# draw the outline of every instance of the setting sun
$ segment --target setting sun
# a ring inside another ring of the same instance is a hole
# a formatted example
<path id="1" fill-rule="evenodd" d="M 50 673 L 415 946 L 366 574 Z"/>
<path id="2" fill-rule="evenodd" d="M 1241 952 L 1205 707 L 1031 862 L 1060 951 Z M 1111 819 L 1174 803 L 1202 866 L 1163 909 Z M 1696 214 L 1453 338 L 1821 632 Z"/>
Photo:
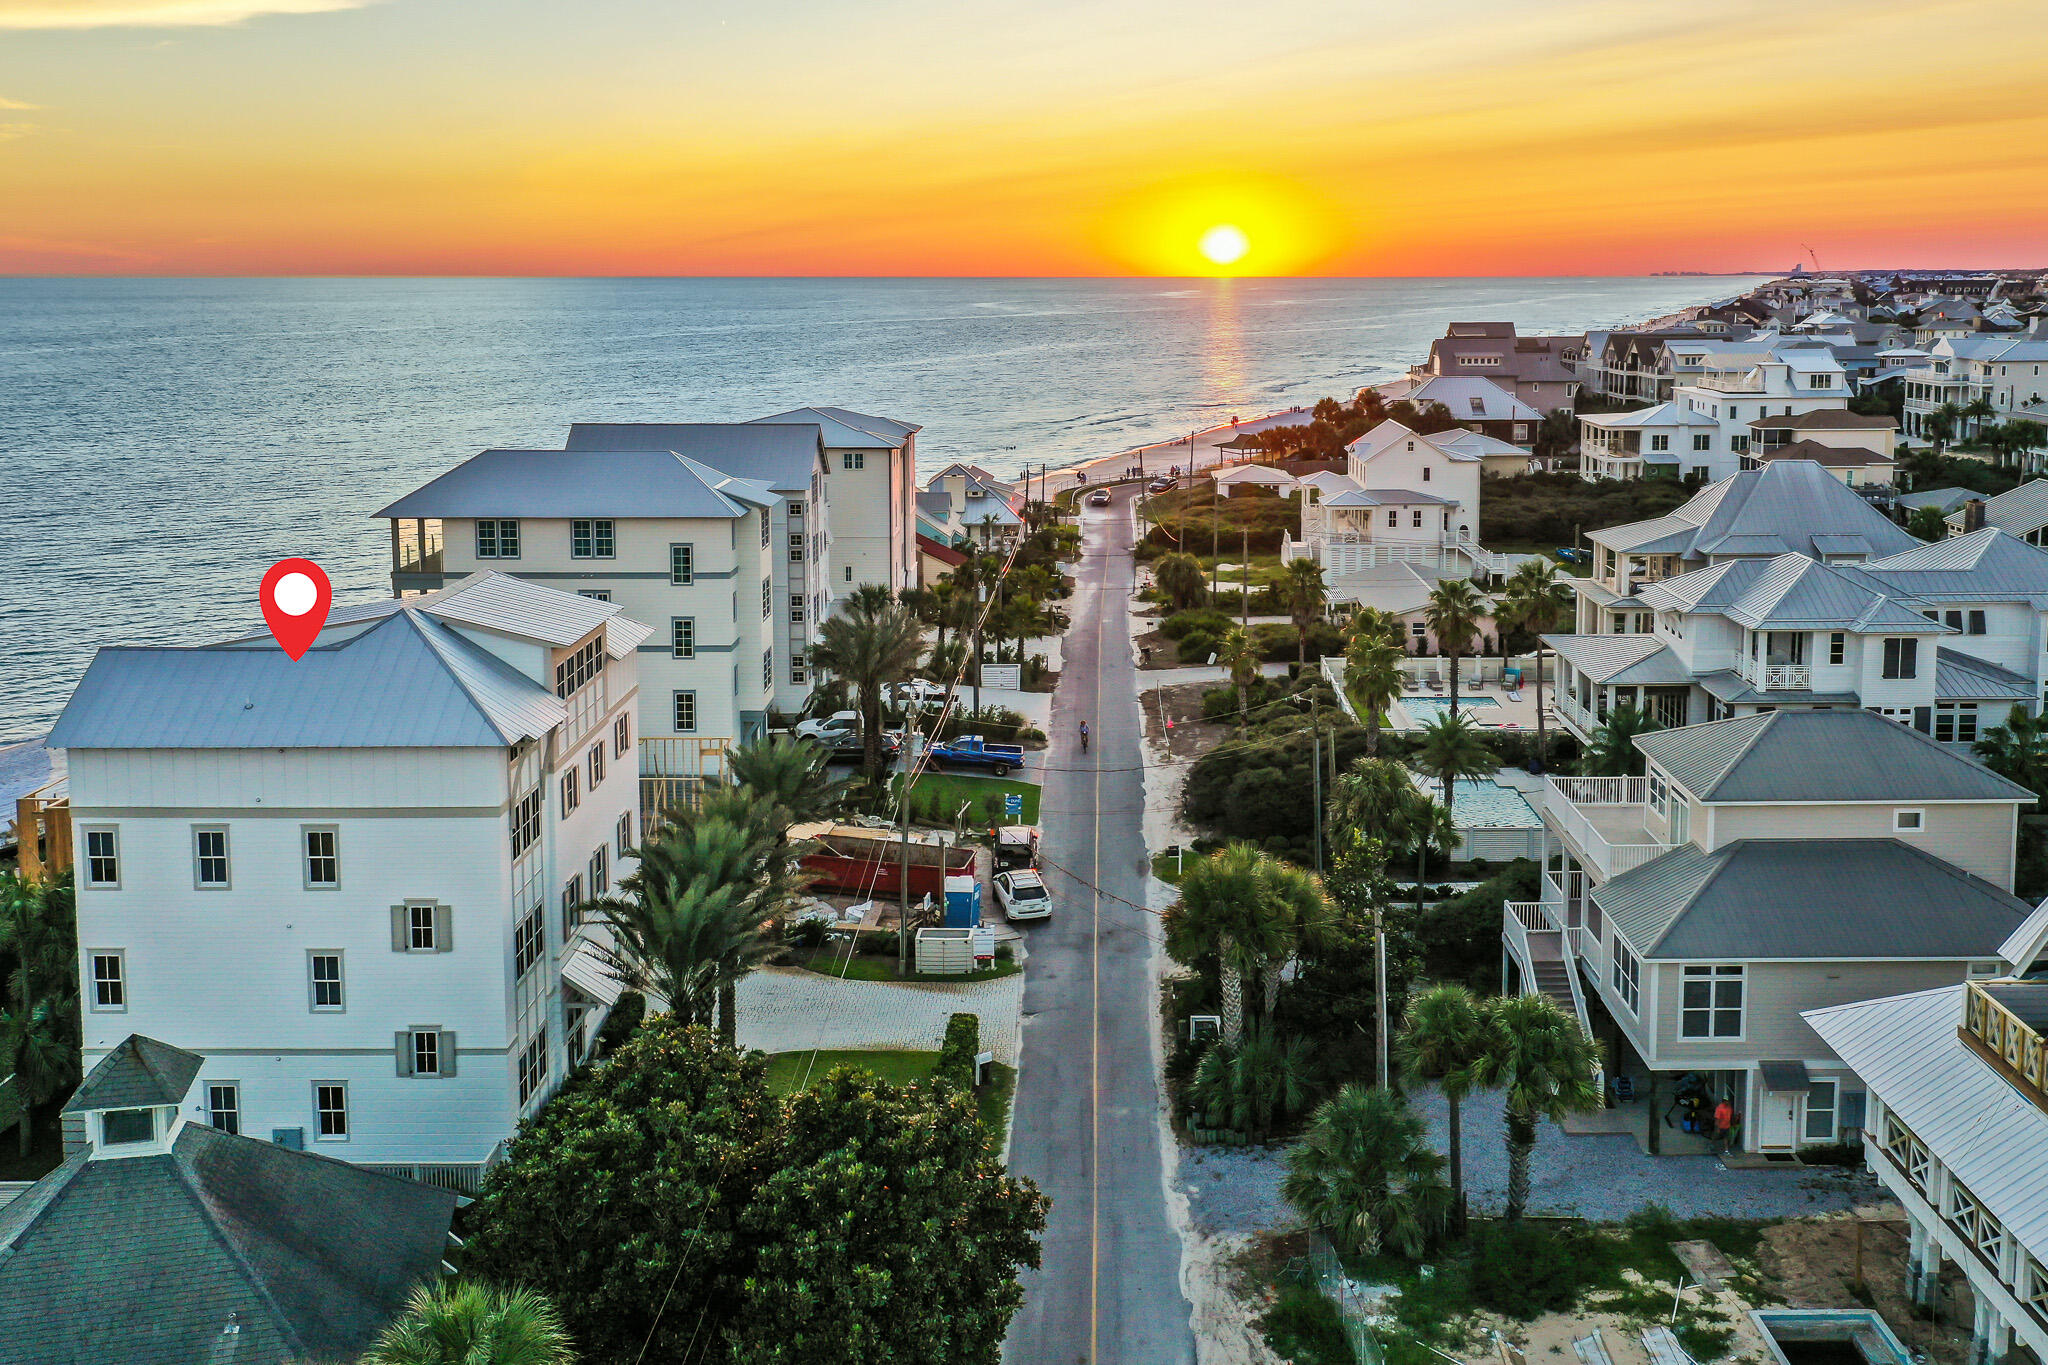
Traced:
<path id="1" fill-rule="evenodd" d="M 1200 239 L 1199 248 L 1204 258 L 1219 266 L 1233 265 L 1244 257 L 1250 248 L 1249 239 L 1243 230 L 1232 224 L 1221 224 L 1208 229 Z"/>

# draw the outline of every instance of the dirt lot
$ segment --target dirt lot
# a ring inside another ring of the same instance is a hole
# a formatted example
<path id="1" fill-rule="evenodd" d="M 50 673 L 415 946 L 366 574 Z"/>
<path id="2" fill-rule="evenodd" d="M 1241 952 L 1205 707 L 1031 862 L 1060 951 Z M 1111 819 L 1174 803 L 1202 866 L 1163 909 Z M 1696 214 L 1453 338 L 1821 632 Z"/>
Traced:
<path id="1" fill-rule="evenodd" d="M 1894 1206 L 1882 1205 L 1845 1214 L 1789 1222 L 1766 1229 L 1758 1260 L 1767 1297 L 1793 1307 L 1838 1308 L 1874 1307 L 1907 1347 L 1926 1353 L 1941 1365 L 1962 1365 L 1969 1357 L 1970 1331 L 1947 1324 L 1970 1321 L 1969 1292 L 1961 1272 L 1950 1265 L 1943 1277 L 1942 1325 L 1929 1327 L 1926 1309 L 1913 1310 L 1904 1293 L 1908 1233 L 1902 1212 Z M 1856 1294 L 1856 1216 L 1862 1216 L 1862 1272 L 1866 1293 Z"/>
<path id="2" fill-rule="evenodd" d="M 1172 761 L 1187 762 L 1210 750 L 1230 735 L 1231 725 L 1201 720 L 1200 711 L 1203 694 L 1219 684 L 1211 683 L 1190 683 L 1148 690 L 1142 695 L 1146 736 L 1154 748 L 1155 762 L 1160 748 L 1167 750 Z"/>

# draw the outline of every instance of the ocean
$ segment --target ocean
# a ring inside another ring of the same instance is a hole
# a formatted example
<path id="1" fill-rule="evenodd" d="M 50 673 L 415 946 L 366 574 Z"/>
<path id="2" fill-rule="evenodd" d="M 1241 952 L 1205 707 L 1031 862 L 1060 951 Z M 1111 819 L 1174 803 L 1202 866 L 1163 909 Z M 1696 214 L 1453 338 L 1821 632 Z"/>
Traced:
<path id="1" fill-rule="evenodd" d="M 342 603 L 388 592 L 388 531 L 370 512 L 483 448 L 558 446 L 572 420 L 732 421 L 808 404 L 844 405 L 921 423 L 920 466 L 972 459 L 1001 474 L 1100 455 L 1351 391 L 1402 372 L 1452 320 L 1511 319 L 1525 332 L 1579 331 L 1637 322 L 1750 287 L 1751 279 L 1664 277 L 1613 279 L 1234 280 L 186 280 L 0 279 L 0 633 L 0 743 L 43 734 L 97 646 L 116 643 L 198 643 L 258 626 L 256 584 L 275 558 L 302 554 L 323 564 Z"/>

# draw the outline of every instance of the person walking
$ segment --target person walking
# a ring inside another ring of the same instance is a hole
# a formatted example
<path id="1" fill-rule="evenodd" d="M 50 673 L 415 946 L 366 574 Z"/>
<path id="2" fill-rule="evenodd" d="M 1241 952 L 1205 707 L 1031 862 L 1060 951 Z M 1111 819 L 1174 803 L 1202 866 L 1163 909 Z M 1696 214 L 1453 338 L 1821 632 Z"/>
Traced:
<path id="1" fill-rule="evenodd" d="M 1718 1101 L 1713 1111 L 1714 1134 L 1718 1150 L 1724 1154 L 1728 1151 L 1734 1123 L 1734 1112 L 1731 1100 L 1725 1096 Z"/>

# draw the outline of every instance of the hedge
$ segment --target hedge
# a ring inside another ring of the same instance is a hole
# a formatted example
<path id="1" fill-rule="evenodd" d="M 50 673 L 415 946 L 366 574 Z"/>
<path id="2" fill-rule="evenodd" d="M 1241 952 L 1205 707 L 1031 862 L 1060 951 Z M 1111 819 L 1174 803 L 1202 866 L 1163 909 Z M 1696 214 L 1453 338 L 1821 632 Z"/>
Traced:
<path id="1" fill-rule="evenodd" d="M 934 1075 L 935 1079 L 970 1089 L 975 1085 L 976 1059 L 979 1053 L 979 1016 L 961 1011 L 950 1016 Z"/>

